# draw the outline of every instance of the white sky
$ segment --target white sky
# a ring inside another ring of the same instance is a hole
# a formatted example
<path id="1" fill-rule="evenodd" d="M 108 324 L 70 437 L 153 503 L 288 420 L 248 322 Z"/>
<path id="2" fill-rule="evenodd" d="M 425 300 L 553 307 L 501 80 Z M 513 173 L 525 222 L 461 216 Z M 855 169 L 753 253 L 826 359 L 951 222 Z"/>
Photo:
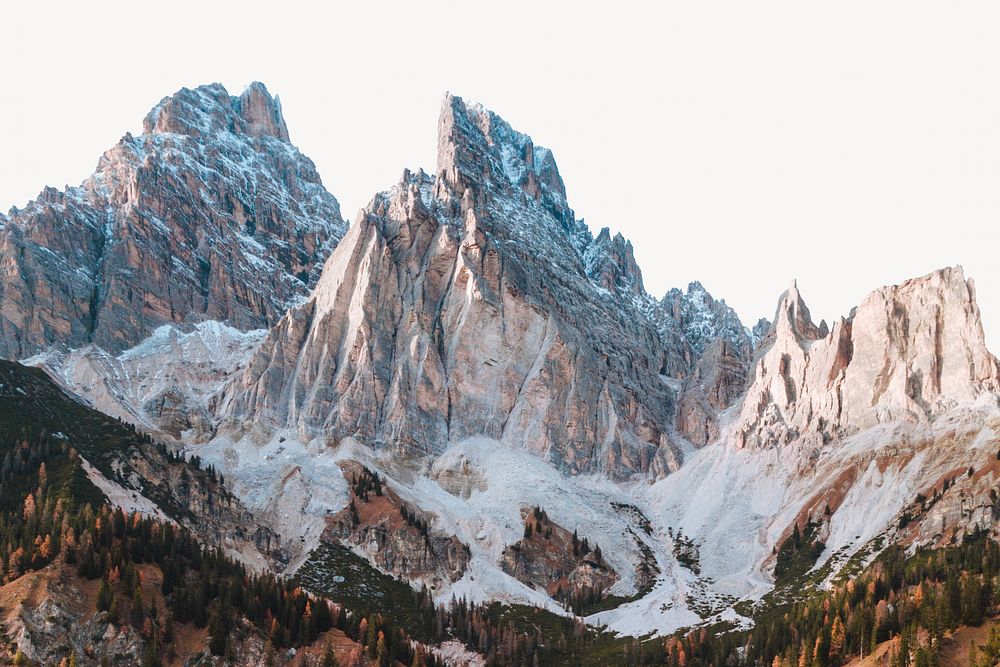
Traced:
<path id="1" fill-rule="evenodd" d="M 404 167 L 434 169 L 437 113 L 444 90 L 481 101 L 556 154 L 572 205 L 594 230 L 606 225 L 632 239 L 649 290 L 656 294 L 696 279 L 731 304 L 748 324 L 772 313 L 779 294 L 795 277 L 817 320 L 845 314 L 871 289 L 957 263 L 975 278 L 991 347 L 1000 351 L 1000 38 L 1000 3 L 848 2 L 614 3 L 584 12 L 578 2 L 363 2 L 317 12 L 305 3 L 164 3 L 20 3 L 0 9 L 0 91 L 0 208 L 23 204 L 47 185 L 77 184 L 92 171 L 100 154 L 128 130 L 137 132 L 148 108 L 180 87 L 220 80 L 235 95 L 251 80 L 260 80 L 281 97 L 293 142 L 309 155 L 350 219 L 372 194 L 396 182 Z"/>

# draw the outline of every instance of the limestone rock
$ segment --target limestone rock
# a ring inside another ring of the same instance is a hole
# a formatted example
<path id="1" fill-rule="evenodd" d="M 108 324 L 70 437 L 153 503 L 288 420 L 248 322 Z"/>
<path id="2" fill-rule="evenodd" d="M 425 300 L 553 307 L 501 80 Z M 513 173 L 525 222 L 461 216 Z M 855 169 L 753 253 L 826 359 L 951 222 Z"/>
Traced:
<path id="1" fill-rule="evenodd" d="M 244 331 L 274 325 L 288 307 L 301 301 L 318 278 L 318 268 L 346 229 L 336 199 L 325 190 L 312 162 L 290 144 L 279 101 L 271 98 L 262 84 L 253 84 L 239 97 L 231 97 L 220 84 L 182 90 L 160 102 L 146 117 L 142 136 L 127 135 L 100 158 L 96 172 L 81 185 L 60 191 L 47 187 L 36 200 L 0 220 L 0 357 L 24 358 L 58 343 L 73 348 L 93 343 L 115 354 L 137 343 L 161 325 L 220 320 Z"/>
<path id="2" fill-rule="evenodd" d="M 737 445 L 762 448 L 789 443 L 797 439 L 819 444 L 892 420 L 926 421 L 959 403 L 971 403 L 982 393 L 998 390 L 1000 375 L 996 358 L 987 350 L 972 280 L 966 281 L 961 267 L 952 267 L 873 292 L 845 319 L 838 320 L 826 334 L 812 322 L 807 307 L 794 285 L 781 297 L 772 331 L 753 370 L 753 379 L 737 423 Z"/>
<path id="3" fill-rule="evenodd" d="M 599 285 L 610 291 L 618 291 L 640 295 L 644 292 L 641 272 L 635 260 L 632 244 L 619 233 L 611 238 L 609 229 L 605 227 L 587 248 L 584 257 L 588 276 Z"/>
<path id="4" fill-rule="evenodd" d="M 659 306 L 674 322 L 691 349 L 693 368 L 685 378 L 679 396 L 675 423 L 678 432 L 695 445 L 702 446 L 715 440 L 719 434 L 719 413 L 734 403 L 745 389 L 755 343 L 734 311 L 722 300 L 715 300 L 699 282 L 691 282 L 686 293 L 673 288 L 662 299 Z"/>
<path id="5" fill-rule="evenodd" d="M 309 302 L 291 310 L 268 335 L 243 375 L 232 383 L 219 405 L 224 429 L 239 429 L 247 420 L 341 437 L 352 435 L 369 444 L 399 446 L 432 454 L 463 438 L 479 434 L 536 452 L 569 472 L 604 471 L 616 477 L 649 471 L 662 475 L 679 463 L 668 435 L 674 398 L 658 373 L 668 364 L 661 336 L 635 299 L 624 299 L 591 281 L 584 262 L 592 237 L 567 204 L 553 156 L 483 107 L 447 95 L 441 111 L 437 176 L 407 172 L 395 187 L 374 197 L 331 257 Z"/>

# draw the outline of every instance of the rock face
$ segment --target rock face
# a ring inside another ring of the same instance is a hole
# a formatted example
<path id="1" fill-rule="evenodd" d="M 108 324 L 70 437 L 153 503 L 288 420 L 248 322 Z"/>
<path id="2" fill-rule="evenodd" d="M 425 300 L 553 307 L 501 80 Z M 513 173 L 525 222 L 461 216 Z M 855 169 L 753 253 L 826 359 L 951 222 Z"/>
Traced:
<path id="1" fill-rule="evenodd" d="M 719 413 L 736 402 L 746 388 L 749 362 L 747 355 L 750 348 L 738 348 L 728 339 L 719 337 L 709 344 L 697 361 L 693 371 L 682 386 L 678 401 L 676 423 L 678 431 L 694 444 L 702 446 L 714 441 L 719 437 Z"/>
<path id="2" fill-rule="evenodd" d="M 319 266 L 346 230 L 336 199 L 325 190 L 312 162 L 291 145 L 279 102 L 257 82 L 238 97 L 231 97 L 220 84 L 184 89 L 158 103 L 146 117 L 142 136 L 127 135 L 100 158 L 96 172 L 81 185 L 61 191 L 46 187 L 38 199 L 0 219 L 0 357 L 23 358 L 58 343 L 74 348 L 91 343 L 115 353 L 137 343 L 161 325 L 218 319 L 242 330 L 271 326 L 292 305 L 302 300 L 317 278 Z"/>
<path id="3" fill-rule="evenodd" d="M 733 309 L 728 306 L 724 300 L 717 300 L 697 281 L 689 284 L 686 293 L 676 288 L 668 291 L 661 301 L 660 306 L 674 319 L 693 351 L 695 357 L 700 357 L 711 344 L 720 339 L 726 341 L 733 349 L 733 353 L 741 359 L 749 359 L 753 349 L 753 345 L 750 336 Z"/>
<path id="4" fill-rule="evenodd" d="M 525 531 L 524 538 L 504 549 L 500 565 L 503 571 L 533 588 L 537 587 L 562 600 L 571 600 L 575 594 L 587 593 L 598 599 L 618 578 L 616 574 L 604 561 L 599 548 L 593 549 L 585 540 L 581 542 L 567 530 L 551 521 L 542 509 L 523 509 Z"/>
<path id="5" fill-rule="evenodd" d="M 685 360 L 675 358 L 644 309 L 648 304 L 628 246 L 604 233 L 595 240 L 572 214 L 552 154 L 484 108 L 447 95 L 439 122 L 438 176 L 407 172 L 394 188 L 373 198 L 327 263 L 313 296 L 279 322 L 219 405 L 225 428 L 234 429 L 249 421 L 340 437 L 351 435 L 371 444 L 401 445 L 421 452 L 438 453 L 449 443 L 478 434 L 536 452 L 569 472 L 604 471 L 614 476 L 650 471 L 660 475 L 679 464 L 668 435 L 674 398 L 658 374 L 666 368 L 685 368 Z"/>
<path id="6" fill-rule="evenodd" d="M 443 583 L 458 581 L 466 570 L 470 557 L 469 548 L 453 535 L 446 535 L 430 529 L 435 517 L 412 510 L 392 489 L 383 486 L 371 472 L 353 461 L 342 463 L 345 476 L 350 480 L 351 489 L 349 506 L 329 519 L 324 534 L 324 538 L 356 545 L 367 552 L 370 558 L 380 569 L 411 581 L 421 581 L 436 591 Z"/>
<path id="7" fill-rule="evenodd" d="M 702 446 L 715 440 L 719 434 L 719 412 L 732 405 L 745 389 L 752 355 L 755 348 L 754 342 L 734 311 L 723 301 L 716 301 L 699 282 L 692 282 L 685 293 L 678 289 L 669 290 L 658 306 L 674 322 L 691 349 L 693 368 L 685 379 L 679 395 L 676 418 L 677 431 L 694 444 Z"/>
<path id="8" fill-rule="evenodd" d="M 960 403 L 973 402 L 980 394 L 1000 389 L 1000 373 L 996 359 L 986 348 L 973 283 L 966 280 L 960 267 L 953 267 L 873 292 L 847 318 L 836 322 L 831 330 L 815 325 L 795 285 L 781 296 L 772 333 L 767 337 L 738 420 L 736 435 L 738 446 L 759 448 L 781 445 L 797 440 L 820 445 L 847 434 L 894 420 L 925 421 Z"/>

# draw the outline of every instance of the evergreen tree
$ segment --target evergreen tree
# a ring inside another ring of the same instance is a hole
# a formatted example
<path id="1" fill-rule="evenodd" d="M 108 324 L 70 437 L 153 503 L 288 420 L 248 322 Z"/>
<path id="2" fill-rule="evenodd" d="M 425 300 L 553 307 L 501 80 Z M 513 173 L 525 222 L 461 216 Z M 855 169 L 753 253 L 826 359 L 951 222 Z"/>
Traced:
<path id="1" fill-rule="evenodd" d="M 216 656 L 222 656 L 226 654 L 228 646 L 228 633 L 220 613 L 217 612 L 212 615 L 208 628 L 209 638 L 209 649 L 212 654 Z"/>
<path id="2" fill-rule="evenodd" d="M 338 662 L 334 654 L 332 642 L 328 642 L 325 649 L 321 663 L 321 667 L 338 667 Z"/>

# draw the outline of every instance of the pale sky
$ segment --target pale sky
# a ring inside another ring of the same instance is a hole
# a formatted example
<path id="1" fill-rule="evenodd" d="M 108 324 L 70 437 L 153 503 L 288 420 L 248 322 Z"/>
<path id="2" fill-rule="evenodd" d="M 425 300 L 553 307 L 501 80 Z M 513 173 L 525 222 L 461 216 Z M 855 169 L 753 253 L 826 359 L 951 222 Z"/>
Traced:
<path id="1" fill-rule="evenodd" d="M 127 131 L 138 132 L 147 109 L 176 89 L 219 80 L 235 95 L 251 80 L 262 80 L 282 101 L 292 141 L 311 157 L 350 220 L 373 194 L 397 181 L 404 167 L 434 169 L 437 113 L 445 90 L 480 101 L 555 153 L 573 207 L 595 232 L 605 225 L 633 240 L 648 290 L 657 295 L 695 279 L 732 305 L 747 324 L 772 315 L 779 293 L 795 278 L 816 319 L 843 316 L 871 289 L 958 263 L 975 279 L 991 348 L 1000 352 L 1000 38 L 1000 4 L 992 2 L 763 2 L 613 3 L 585 11 L 578 2 L 363 2 L 317 11 L 308 4 L 202 2 L 144 3 L 6 3 L 0 11 L 0 91 L 0 209 L 23 205 L 46 185 L 78 184 L 92 171 L 100 155 Z"/>

